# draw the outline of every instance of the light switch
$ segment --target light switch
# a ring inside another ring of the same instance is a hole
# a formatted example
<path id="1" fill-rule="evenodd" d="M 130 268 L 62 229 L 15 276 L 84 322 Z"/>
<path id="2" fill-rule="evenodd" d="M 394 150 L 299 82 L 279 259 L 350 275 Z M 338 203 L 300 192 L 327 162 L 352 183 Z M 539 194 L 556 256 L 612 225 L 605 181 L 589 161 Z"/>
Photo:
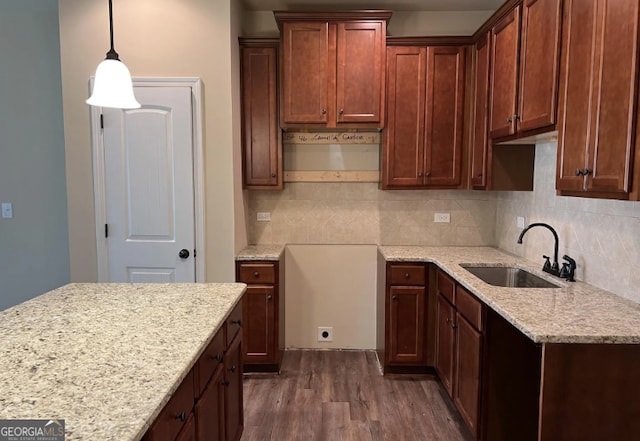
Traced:
<path id="1" fill-rule="evenodd" d="M 257 212 L 257 221 L 262 222 L 269 222 L 271 219 L 271 213 L 269 212 Z"/>
<path id="2" fill-rule="evenodd" d="M 2 218 L 12 218 L 13 216 L 12 204 L 10 203 L 3 203 L 1 204 L 2 214 Z"/>
<path id="3" fill-rule="evenodd" d="M 434 222 L 437 223 L 449 223 L 450 221 L 450 213 L 435 213 L 434 216 Z"/>

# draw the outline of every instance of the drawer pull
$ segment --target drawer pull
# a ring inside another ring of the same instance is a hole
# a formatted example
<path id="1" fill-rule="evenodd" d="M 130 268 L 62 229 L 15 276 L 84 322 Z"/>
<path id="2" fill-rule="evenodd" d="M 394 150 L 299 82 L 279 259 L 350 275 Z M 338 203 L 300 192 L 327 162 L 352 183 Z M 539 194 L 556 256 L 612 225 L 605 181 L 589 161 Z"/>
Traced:
<path id="1" fill-rule="evenodd" d="M 179 413 L 181 414 L 176 415 L 176 419 L 177 419 L 184 423 L 185 422 L 187 418 L 187 414 L 184 412 Z"/>
<path id="2" fill-rule="evenodd" d="M 229 387 L 230 383 L 229 381 L 225 380 L 221 382 L 222 386 L 227 387 Z"/>
<path id="3" fill-rule="evenodd" d="M 239 320 L 231 320 L 231 324 L 232 324 L 236 325 L 241 326 L 241 319 L 237 319 Z"/>
<path id="4" fill-rule="evenodd" d="M 254 277 L 257 278 L 259 277 L 259 272 L 257 271 L 256 270 L 253 274 Z"/>
<path id="5" fill-rule="evenodd" d="M 223 358 L 222 354 L 217 354 L 213 356 L 212 355 L 212 359 L 214 359 L 216 361 L 221 362 Z"/>
<path id="6" fill-rule="evenodd" d="M 235 365 L 233 365 L 227 370 L 233 373 L 237 370 L 235 369 L 237 369 Z"/>

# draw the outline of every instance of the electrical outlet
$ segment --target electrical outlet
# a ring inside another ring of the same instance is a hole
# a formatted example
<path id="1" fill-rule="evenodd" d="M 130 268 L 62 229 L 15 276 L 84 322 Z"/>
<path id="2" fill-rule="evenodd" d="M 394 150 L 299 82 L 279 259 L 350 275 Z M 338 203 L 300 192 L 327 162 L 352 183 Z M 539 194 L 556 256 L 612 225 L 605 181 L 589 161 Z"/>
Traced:
<path id="1" fill-rule="evenodd" d="M 517 227 L 523 229 L 525 226 L 525 218 L 521 216 L 517 216 Z"/>
<path id="2" fill-rule="evenodd" d="M 264 222 L 268 222 L 272 219 L 271 218 L 270 212 L 257 212 L 257 221 Z"/>
<path id="3" fill-rule="evenodd" d="M 321 342 L 332 342 L 333 340 L 333 328 L 331 327 L 318 327 L 318 341 Z"/>
<path id="4" fill-rule="evenodd" d="M 437 223 L 449 223 L 450 221 L 450 213 L 435 213 L 434 216 L 434 222 Z"/>
<path id="5" fill-rule="evenodd" d="M 1 206 L 2 214 L 2 218 L 11 218 L 13 217 L 12 204 L 10 203 L 2 203 Z"/>

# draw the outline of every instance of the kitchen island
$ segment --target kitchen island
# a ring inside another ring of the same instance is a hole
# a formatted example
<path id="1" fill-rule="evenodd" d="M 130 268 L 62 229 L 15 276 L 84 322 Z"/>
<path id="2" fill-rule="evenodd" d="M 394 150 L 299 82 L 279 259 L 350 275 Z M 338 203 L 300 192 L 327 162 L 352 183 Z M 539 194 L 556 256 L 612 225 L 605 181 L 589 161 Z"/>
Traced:
<path id="1" fill-rule="evenodd" d="M 246 285 L 239 283 L 216 284 L 115 284 L 74 283 L 49 292 L 0 313 L 0 419 L 65 419 L 67 440 L 140 440 L 217 333 L 244 293 Z"/>

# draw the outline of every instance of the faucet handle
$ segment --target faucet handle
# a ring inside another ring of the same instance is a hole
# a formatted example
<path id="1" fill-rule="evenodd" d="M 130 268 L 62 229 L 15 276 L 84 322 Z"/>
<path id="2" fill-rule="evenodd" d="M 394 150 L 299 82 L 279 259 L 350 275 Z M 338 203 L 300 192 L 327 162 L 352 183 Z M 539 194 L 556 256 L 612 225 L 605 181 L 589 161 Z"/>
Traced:
<path id="1" fill-rule="evenodd" d="M 574 278 L 576 267 L 577 269 L 576 261 L 567 255 L 565 254 L 562 259 L 568 263 L 563 263 L 563 268 L 568 267 L 566 275 L 567 280 L 571 282 L 575 282 L 575 278 Z"/>
<path id="2" fill-rule="evenodd" d="M 542 268 L 547 268 L 547 269 L 551 268 L 550 257 L 545 255 L 541 256 L 545 259 L 544 267 Z"/>
<path id="3" fill-rule="evenodd" d="M 559 277 L 562 278 L 568 278 L 569 276 L 569 264 L 567 263 L 562 263 L 562 266 L 559 273 Z"/>

